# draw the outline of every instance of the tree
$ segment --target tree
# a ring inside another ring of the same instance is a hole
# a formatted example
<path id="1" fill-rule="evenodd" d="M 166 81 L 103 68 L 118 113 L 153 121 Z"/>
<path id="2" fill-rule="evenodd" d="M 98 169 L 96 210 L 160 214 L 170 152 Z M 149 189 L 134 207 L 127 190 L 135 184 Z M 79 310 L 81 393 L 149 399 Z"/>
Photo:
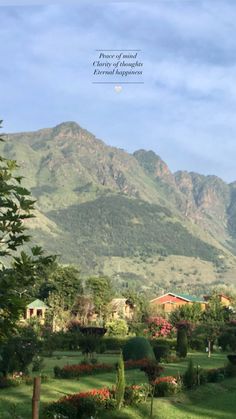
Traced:
<path id="1" fill-rule="evenodd" d="M 38 296 L 40 299 L 44 299 L 48 298 L 50 294 L 54 294 L 59 295 L 63 298 L 63 303 L 66 308 L 71 308 L 74 302 L 77 295 L 83 295 L 83 288 L 79 270 L 73 266 L 63 266 L 58 264 L 54 264 L 52 268 L 48 273 L 47 280 L 42 283 L 40 287 Z"/>
<path id="2" fill-rule="evenodd" d="M 177 355 L 181 357 L 181 358 L 185 358 L 187 355 L 188 342 L 187 339 L 187 332 L 185 327 L 179 327 L 177 331 L 177 340 L 176 351 Z"/>
<path id="3" fill-rule="evenodd" d="M 127 336 L 128 332 L 128 327 L 127 322 L 123 319 L 116 319 L 106 322 L 105 326 L 107 330 L 107 335 L 112 336 Z"/>
<path id="4" fill-rule="evenodd" d="M 10 336 L 15 327 L 17 321 L 24 310 L 26 302 L 23 291 L 36 282 L 38 273 L 42 270 L 42 266 L 49 265 L 56 259 L 52 256 L 45 257 L 41 248 L 37 246 L 31 248 L 30 253 L 26 253 L 22 248 L 30 240 L 25 223 L 26 220 L 33 217 L 32 213 L 35 201 L 31 198 L 29 191 L 21 185 L 22 177 L 15 175 L 18 166 L 15 160 L 10 160 L 0 156 L 0 254 L 1 258 L 0 265 L 0 341 L 5 339 Z"/>
<path id="5" fill-rule="evenodd" d="M 98 315 L 100 320 L 104 320 L 106 318 L 107 308 L 112 296 L 112 288 L 110 279 L 107 277 L 91 277 L 86 280 L 86 289 L 91 296 L 94 304 L 95 310 Z"/>
<path id="6" fill-rule="evenodd" d="M 125 381 L 124 362 L 123 357 L 121 352 L 119 359 L 117 369 L 117 375 L 116 390 L 116 394 L 115 392 L 116 397 L 117 409 L 120 409 L 122 406 L 124 400 L 125 386 Z"/>
<path id="7" fill-rule="evenodd" d="M 199 322 L 201 320 L 202 312 L 201 306 L 200 303 L 195 303 L 191 304 L 186 304 L 179 307 L 172 311 L 169 318 L 170 323 L 174 326 L 178 323 L 183 320 L 188 321 L 195 324 Z"/>

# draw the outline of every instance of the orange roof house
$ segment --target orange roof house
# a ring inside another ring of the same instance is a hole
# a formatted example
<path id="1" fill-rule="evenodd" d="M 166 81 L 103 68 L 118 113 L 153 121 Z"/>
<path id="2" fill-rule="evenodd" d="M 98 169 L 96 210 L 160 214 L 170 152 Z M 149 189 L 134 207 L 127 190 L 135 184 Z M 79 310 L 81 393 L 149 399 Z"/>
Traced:
<path id="1" fill-rule="evenodd" d="M 151 306 L 153 306 L 159 308 L 165 312 L 165 313 L 169 313 L 181 306 L 187 304 L 200 303 L 203 310 L 204 309 L 205 309 L 207 302 L 203 301 L 199 298 L 184 294 L 167 293 L 163 295 L 155 298 L 150 301 Z"/>

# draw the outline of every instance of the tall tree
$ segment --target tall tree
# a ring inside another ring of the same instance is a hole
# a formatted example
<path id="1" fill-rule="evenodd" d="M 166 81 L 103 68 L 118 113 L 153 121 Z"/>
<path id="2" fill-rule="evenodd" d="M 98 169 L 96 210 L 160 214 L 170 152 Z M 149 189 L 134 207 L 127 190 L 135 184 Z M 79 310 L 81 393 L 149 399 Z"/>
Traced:
<path id="1" fill-rule="evenodd" d="M 0 258 L 0 341 L 9 336 L 14 328 L 16 323 L 23 311 L 25 306 L 24 291 L 28 287 L 36 282 L 37 275 L 43 266 L 51 264 L 56 258 L 51 256 L 45 257 L 41 248 L 37 246 L 31 248 L 30 252 L 23 251 L 23 246 L 31 240 L 25 224 L 26 219 L 32 218 L 35 201 L 32 199 L 29 191 L 21 185 L 22 177 L 15 174 L 18 167 L 16 161 L 7 159 L 0 155 Z M 0 141 L 5 141 L 1 138 Z"/>
<path id="2" fill-rule="evenodd" d="M 91 296 L 94 304 L 95 310 L 98 314 L 99 318 L 104 320 L 106 316 L 108 305 L 112 297 L 112 289 L 111 280 L 107 277 L 91 277 L 86 280 L 86 290 Z"/>

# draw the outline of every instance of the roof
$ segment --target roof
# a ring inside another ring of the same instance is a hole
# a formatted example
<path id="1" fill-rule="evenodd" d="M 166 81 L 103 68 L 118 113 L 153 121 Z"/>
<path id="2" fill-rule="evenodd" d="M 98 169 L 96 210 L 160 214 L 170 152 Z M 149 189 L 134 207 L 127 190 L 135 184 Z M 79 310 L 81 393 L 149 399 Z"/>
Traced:
<path id="1" fill-rule="evenodd" d="M 31 309 L 36 308 L 40 309 L 44 308 L 48 308 L 48 306 L 42 301 L 38 299 L 35 300 L 29 304 L 28 303 L 27 308 Z"/>
<path id="2" fill-rule="evenodd" d="M 158 298 L 162 298 L 162 297 L 170 295 L 174 297 L 179 298 L 186 301 L 193 302 L 199 302 L 197 303 L 204 302 L 200 298 L 185 294 L 178 294 L 169 292 L 161 296 L 155 298 L 151 300 L 151 302 L 157 300 Z"/>

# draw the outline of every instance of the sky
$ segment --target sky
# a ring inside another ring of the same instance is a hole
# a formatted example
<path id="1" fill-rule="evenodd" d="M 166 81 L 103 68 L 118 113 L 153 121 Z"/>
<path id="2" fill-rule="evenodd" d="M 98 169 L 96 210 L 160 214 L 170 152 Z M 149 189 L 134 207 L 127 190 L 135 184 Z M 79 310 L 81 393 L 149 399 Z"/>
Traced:
<path id="1" fill-rule="evenodd" d="M 75 2 L 71 1 L 40 1 L 0 0 L 0 39 L 1 43 L 0 82 L 1 99 L 0 108 L 0 119 L 4 119 L 3 132 L 30 131 L 53 126 L 66 121 L 75 121 L 108 144 L 133 152 L 138 149 L 152 149 L 164 159 L 172 171 L 185 170 L 217 175 L 228 182 L 236 181 L 236 2 L 232 0 L 159 0 L 152 2 L 140 0 L 127 2 L 97 1 Z M 94 79 L 92 63 L 96 58 L 96 49 L 139 49 L 143 67 L 142 84 L 124 84 L 121 93 L 116 93 L 112 84 L 93 84 Z"/>

